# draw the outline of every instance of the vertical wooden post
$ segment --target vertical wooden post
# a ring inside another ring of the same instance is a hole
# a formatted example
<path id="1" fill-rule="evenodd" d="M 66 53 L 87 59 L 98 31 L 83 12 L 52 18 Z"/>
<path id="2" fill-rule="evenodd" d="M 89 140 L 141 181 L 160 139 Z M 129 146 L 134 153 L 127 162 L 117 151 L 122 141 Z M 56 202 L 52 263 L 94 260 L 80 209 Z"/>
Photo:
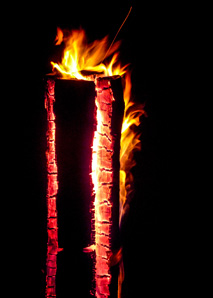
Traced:
<path id="1" fill-rule="evenodd" d="M 95 199 L 94 203 L 95 237 L 95 250 L 96 252 L 95 267 L 96 298 L 106 298 L 110 296 L 109 287 L 111 276 L 109 269 L 110 243 L 111 213 L 112 204 L 111 203 L 111 192 L 113 180 L 113 168 L 112 164 L 113 146 L 111 131 L 112 101 L 114 100 L 111 88 L 110 81 L 107 79 L 98 79 L 95 81 L 97 94 L 96 101 L 96 108 L 97 128 L 95 132 L 93 143 L 92 166 L 92 179 L 94 187 Z"/>
<path id="2" fill-rule="evenodd" d="M 47 163 L 47 225 L 48 240 L 47 245 L 46 273 L 46 297 L 56 297 L 56 276 L 57 264 L 58 242 L 57 212 L 56 201 L 57 191 L 58 189 L 57 172 L 55 140 L 55 117 L 53 109 L 53 104 L 55 100 L 55 81 L 48 78 L 45 93 L 45 107 L 47 111 L 47 149 L 46 153 Z"/>

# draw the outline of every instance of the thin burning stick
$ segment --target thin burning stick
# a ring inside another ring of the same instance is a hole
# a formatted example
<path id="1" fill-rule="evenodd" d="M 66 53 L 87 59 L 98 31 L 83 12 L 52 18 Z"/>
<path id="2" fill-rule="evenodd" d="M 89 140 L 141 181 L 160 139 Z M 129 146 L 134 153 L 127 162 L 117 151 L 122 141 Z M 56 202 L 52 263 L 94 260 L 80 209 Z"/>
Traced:
<path id="1" fill-rule="evenodd" d="M 108 56 L 107 55 L 109 52 L 117 37 L 120 31 L 128 18 L 130 13 L 132 9 L 132 6 L 131 6 L 128 13 L 123 22 L 119 28 L 115 36 L 108 49 L 102 61 L 103 63 L 104 59 Z"/>
<path id="2" fill-rule="evenodd" d="M 94 245 L 96 253 L 95 273 L 96 291 L 96 298 L 106 298 L 110 296 L 109 287 L 111 276 L 109 269 L 110 241 L 111 213 L 111 191 L 113 180 L 113 169 L 112 165 L 113 145 L 111 131 L 112 102 L 114 99 L 113 97 L 109 79 L 98 79 L 95 81 L 97 94 L 96 100 L 97 114 L 97 128 L 94 135 L 92 159 L 92 179 L 94 187 L 95 199 L 94 203 L 95 215 L 95 243 Z"/>
<path id="3" fill-rule="evenodd" d="M 47 161 L 47 206 L 48 210 L 47 219 L 47 224 L 48 240 L 47 244 L 46 275 L 46 297 L 56 297 L 56 281 L 57 259 L 57 254 L 60 249 L 58 249 L 58 235 L 57 218 L 56 197 L 58 188 L 57 173 L 56 155 L 55 148 L 55 116 L 53 110 L 53 104 L 55 100 L 55 95 L 54 91 L 55 85 L 55 80 L 47 80 L 47 84 L 45 94 L 45 107 L 47 111 L 47 149 L 46 153 Z"/>

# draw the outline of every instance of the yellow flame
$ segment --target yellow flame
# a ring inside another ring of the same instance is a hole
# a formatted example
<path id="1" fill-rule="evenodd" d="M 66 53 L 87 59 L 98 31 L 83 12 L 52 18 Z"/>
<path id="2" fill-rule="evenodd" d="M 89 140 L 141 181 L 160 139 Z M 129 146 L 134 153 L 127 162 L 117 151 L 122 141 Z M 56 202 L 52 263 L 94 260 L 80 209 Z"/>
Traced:
<path id="1" fill-rule="evenodd" d="M 120 147 L 120 177 L 119 210 L 119 225 L 122 226 L 122 220 L 129 209 L 128 195 L 131 191 L 133 187 L 133 176 L 131 172 L 132 167 L 136 164 L 134 157 L 134 152 L 141 150 L 140 133 L 133 129 L 135 126 L 140 126 L 140 117 L 144 114 L 146 114 L 144 110 L 144 105 L 134 103 L 131 99 L 131 81 L 130 72 L 127 72 L 125 76 L 124 101 L 125 105 L 124 116 L 122 125 Z M 118 288 L 117 297 L 121 298 L 122 288 L 122 284 L 125 276 L 124 269 L 123 259 L 122 258 L 119 265 Z"/>
<path id="2" fill-rule="evenodd" d="M 108 44 L 108 38 L 107 36 L 100 40 L 95 40 L 94 42 L 88 43 L 84 29 L 73 30 L 68 37 L 64 37 L 63 31 L 59 27 L 57 30 L 56 45 L 59 45 L 63 40 L 65 43 L 65 48 L 62 63 L 51 62 L 52 66 L 60 72 L 64 78 L 75 78 L 81 80 L 88 80 L 88 76 L 83 75 L 80 71 L 90 71 L 100 73 L 104 76 L 123 75 L 125 72 L 126 66 L 122 67 L 118 63 L 118 53 L 117 51 L 120 45 L 119 41 L 115 42 L 111 48 L 107 52 Z M 103 60 L 112 55 L 113 54 L 111 61 L 107 65 L 103 63 Z"/>
<path id="3" fill-rule="evenodd" d="M 121 224 L 122 217 L 124 216 L 126 210 L 128 210 L 129 206 L 125 204 L 127 200 L 127 196 L 132 187 L 133 175 L 132 177 L 131 170 L 136 163 L 134 159 L 134 152 L 141 150 L 140 134 L 133 128 L 140 125 L 140 117 L 145 113 L 143 104 L 138 104 L 134 103 L 131 99 L 131 79 L 130 74 L 128 71 L 125 76 L 125 82 L 124 97 L 125 107 L 121 133 L 120 166 L 120 190 L 119 203 L 120 207 L 119 218 L 119 223 Z"/>

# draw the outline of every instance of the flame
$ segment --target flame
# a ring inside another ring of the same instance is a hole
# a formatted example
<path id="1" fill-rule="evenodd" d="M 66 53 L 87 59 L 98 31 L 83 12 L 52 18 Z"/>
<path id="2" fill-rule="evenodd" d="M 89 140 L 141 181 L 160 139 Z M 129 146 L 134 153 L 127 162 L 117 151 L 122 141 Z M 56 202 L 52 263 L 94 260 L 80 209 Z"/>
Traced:
<path id="1" fill-rule="evenodd" d="M 140 119 L 143 114 L 146 115 L 143 104 L 138 104 L 133 102 L 131 98 L 131 89 L 132 85 L 130 72 L 127 71 L 124 80 L 124 90 L 123 94 L 125 106 L 121 132 L 120 149 L 120 176 L 119 211 L 119 225 L 121 229 L 123 219 L 128 212 L 130 205 L 130 194 L 133 190 L 133 176 L 130 170 L 136 165 L 136 161 L 134 159 L 134 155 L 135 151 L 140 151 L 141 149 L 140 133 L 134 128 L 140 126 Z M 124 268 L 123 259 L 121 258 L 119 265 L 118 288 L 118 298 L 121 298 L 122 285 L 124 278 Z"/>
<path id="2" fill-rule="evenodd" d="M 140 121 L 141 116 L 145 113 L 143 104 L 139 104 L 135 103 L 131 100 L 131 79 L 130 72 L 127 72 L 125 76 L 124 100 L 125 106 L 124 115 L 121 132 L 120 151 L 120 184 L 119 207 L 119 225 L 121 226 L 122 219 L 125 214 L 129 208 L 129 203 L 127 203 L 128 195 L 133 189 L 133 176 L 130 170 L 136 165 L 136 161 L 134 159 L 134 155 L 135 151 L 141 151 L 140 133 L 134 128 L 139 126 L 141 122 Z"/>
<path id="3" fill-rule="evenodd" d="M 63 40 L 65 43 L 65 48 L 63 56 L 62 63 L 51 62 L 52 66 L 56 69 L 61 73 L 63 78 L 75 78 L 81 80 L 89 80 L 88 76 L 82 74 L 82 71 L 87 71 L 96 72 L 104 76 L 123 75 L 125 72 L 126 66 L 122 67 L 118 62 L 118 53 L 117 51 L 120 45 L 119 41 L 115 42 L 110 48 L 110 51 L 108 48 L 109 45 L 107 36 L 100 40 L 95 40 L 94 42 L 88 43 L 84 29 L 72 30 L 70 34 L 66 37 L 61 29 L 57 27 L 57 35 L 55 41 L 57 45 L 61 44 Z M 103 62 L 106 58 L 111 56 L 113 53 L 113 55 L 109 63 L 105 64 Z"/>

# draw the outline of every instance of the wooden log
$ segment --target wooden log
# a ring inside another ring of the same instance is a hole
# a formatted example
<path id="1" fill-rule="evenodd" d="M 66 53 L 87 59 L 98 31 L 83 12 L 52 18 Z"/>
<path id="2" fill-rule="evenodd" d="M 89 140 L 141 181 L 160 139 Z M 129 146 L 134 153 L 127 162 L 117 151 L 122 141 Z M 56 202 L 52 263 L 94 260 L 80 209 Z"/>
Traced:
<path id="1" fill-rule="evenodd" d="M 57 219 L 56 198 L 58 189 L 57 172 L 56 156 L 55 143 L 55 117 L 53 109 L 53 105 L 55 100 L 55 81 L 48 78 L 45 93 L 45 107 L 47 111 L 47 149 L 46 153 L 47 161 L 47 208 L 47 231 L 48 237 L 47 248 L 46 271 L 46 297 L 49 298 L 56 297 L 56 278 L 57 264 L 58 242 L 58 234 Z"/>
<path id="2" fill-rule="evenodd" d="M 108 257 L 110 253 L 110 234 L 105 231 L 110 232 L 111 220 L 111 210 L 112 206 L 111 202 L 111 192 L 113 180 L 113 163 L 112 159 L 113 147 L 113 141 L 111 132 L 112 103 L 114 100 L 109 79 L 97 79 L 95 82 L 97 94 L 96 99 L 96 111 L 97 127 L 94 136 L 92 162 L 92 176 L 95 196 L 94 205 L 95 237 L 94 235 L 96 249 L 95 270 L 95 281 L 96 283 L 95 294 L 97 298 L 105 297 L 105 298 L 109 297 L 109 286 L 111 278 L 110 270 L 108 262 Z"/>

